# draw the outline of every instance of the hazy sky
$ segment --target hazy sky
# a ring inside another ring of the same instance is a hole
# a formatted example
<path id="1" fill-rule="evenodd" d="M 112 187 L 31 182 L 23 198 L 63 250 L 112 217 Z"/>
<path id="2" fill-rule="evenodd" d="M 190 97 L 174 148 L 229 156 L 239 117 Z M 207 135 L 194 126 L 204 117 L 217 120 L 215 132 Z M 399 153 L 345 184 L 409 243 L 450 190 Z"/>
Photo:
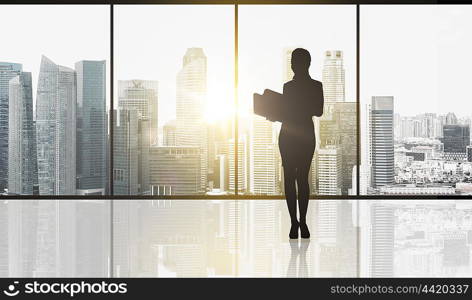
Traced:
<path id="1" fill-rule="evenodd" d="M 216 115 L 223 115 L 229 111 L 233 102 L 234 80 L 234 5 L 216 5 L 188 6 L 156 5 L 140 6 L 115 6 L 115 63 L 116 79 L 153 79 L 159 81 L 159 121 L 160 125 L 175 117 L 175 100 L 176 76 L 182 65 L 182 58 L 188 47 L 203 47 L 208 60 L 208 100 L 216 109 L 208 111 Z M 281 90 L 283 82 L 283 50 L 287 47 L 297 46 L 307 48 L 311 53 L 313 58 L 311 73 L 314 78 L 321 79 L 323 52 L 329 49 L 339 49 L 345 52 L 346 86 L 346 100 L 355 101 L 355 6 L 329 6 L 323 5 L 297 6 L 239 5 L 239 102 L 244 109 L 252 103 L 252 94 L 267 88 Z"/>
<path id="2" fill-rule="evenodd" d="M 361 101 L 368 104 L 372 95 L 393 95 L 395 99 L 395 111 L 404 114 L 415 114 L 427 111 L 445 113 L 452 111 L 459 115 L 469 113 L 464 109 L 472 96 L 470 81 L 472 66 L 472 6 L 396 6 L 362 5 L 361 13 Z M 160 124 L 175 117 L 175 81 L 182 64 L 182 58 L 188 47 L 203 47 L 208 59 L 208 85 L 209 101 L 221 106 L 219 111 L 225 111 L 233 101 L 234 47 L 234 5 L 151 5 L 115 6 L 115 63 L 116 79 L 140 78 L 159 80 Z M 308 48 L 312 55 L 311 76 L 320 80 L 323 61 L 323 51 L 330 49 L 344 50 L 346 77 L 346 101 L 355 101 L 355 6 L 337 5 L 239 5 L 239 100 L 242 107 L 251 103 L 253 92 L 261 92 L 265 87 L 281 91 L 283 80 L 283 48 L 295 46 Z M 2 34 L 0 61 L 23 63 L 23 70 L 33 72 L 34 97 L 42 53 L 60 65 L 73 67 L 75 62 L 84 59 L 109 61 L 109 6 L 2 5 L 0 9 Z"/>
<path id="3" fill-rule="evenodd" d="M 107 83 L 109 83 L 110 25 L 109 14 L 110 10 L 109 6 L 101 5 L 0 5 L 0 24 L 1 32 L 0 61 L 22 63 L 24 71 L 32 72 L 33 86 L 33 98 L 35 99 L 41 59 L 41 55 L 45 55 L 57 64 L 73 68 L 76 62 L 83 60 L 107 60 Z M 106 91 L 108 100 L 109 87 Z"/>
<path id="4" fill-rule="evenodd" d="M 208 93 L 208 102 L 214 104 L 214 109 L 208 112 L 213 114 L 212 118 L 216 118 L 217 112 L 227 111 L 234 100 L 234 5 L 127 5 L 121 6 L 117 5 L 114 12 L 115 28 L 115 71 L 117 80 L 136 79 L 158 80 L 159 84 L 158 98 L 159 104 L 159 114 L 158 121 L 160 127 L 175 117 L 176 95 L 176 77 L 182 66 L 182 60 L 188 47 L 202 47 L 207 57 Z"/>
<path id="5" fill-rule="evenodd" d="M 342 50 L 344 54 L 344 60 L 346 91 L 346 101 L 355 101 L 355 88 L 356 20 L 356 7 L 351 5 L 239 5 L 239 73 L 240 101 L 241 105 L 250 105 L 252 101 L 252 93 L 261 92 L 267 87 L 277 91 L 282 91 L 284 75 L 284 49 L 288 47 L 303 47 L 310 51 L 312 59 L 310 73 L 313 79 L 321 80 L 325 50 Z"/>
<path id="6" fill-rule="evenodd" d="M 363 103 L 370 103 L 372 95 L 394 95 L 394 111 L 404 115 L 413 115 L 425 112 L 447 113 L 451 111 L 459 115 L 470 115 L 470 103 L 472 99 L 471 79 L 472 61 L 472 7 L 468 6 L 420 5 L 397 6 L 393 5 L 383 6 L 376 5 L 372 6 L 361 6 L 361 99 Z"/>

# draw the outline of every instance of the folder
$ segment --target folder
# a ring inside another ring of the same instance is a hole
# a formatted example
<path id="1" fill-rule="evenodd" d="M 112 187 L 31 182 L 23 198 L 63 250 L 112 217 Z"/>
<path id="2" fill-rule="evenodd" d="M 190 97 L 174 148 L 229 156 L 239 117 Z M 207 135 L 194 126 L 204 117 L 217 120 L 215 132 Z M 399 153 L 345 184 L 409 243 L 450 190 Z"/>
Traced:
<path id="1" fill-rule="evenodd" d="M 254 113 L 267 119 L 271 121 L 282 121 L 283 117 L 284 109 L 284 100 L 283 95 L 277 92 L 273 91 L 269 89 L 265 89 L 263 95 L 255 93 L 254 95 L 254 99 L 253 103 Z"/>

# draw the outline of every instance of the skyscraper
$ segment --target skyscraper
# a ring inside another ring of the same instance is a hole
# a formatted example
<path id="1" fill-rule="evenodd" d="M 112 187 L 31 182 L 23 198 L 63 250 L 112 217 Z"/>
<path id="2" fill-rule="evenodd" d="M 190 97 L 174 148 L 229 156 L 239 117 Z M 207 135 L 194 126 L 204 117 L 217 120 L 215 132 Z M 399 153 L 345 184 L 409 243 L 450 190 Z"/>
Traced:
<path id="1" fill-rule="evenodd" d="M 8 185 L 9 193 L 27 195 L 38 194 L 37 152 L 36 151 L 36 131 L 33 118 L 32 82 L 31 73 L 23 72 L 20 75 L 10 80 L 9 89 L 9 136 L 8 143 L 9 149 L 8 154 L 9 158 L 8 175 Z"/>
<path id="2" fill-rule="evenodd" d="M 393 124 L 393 115 L 394 109 L 393 96 L 373 96 L 372 101 L 370 115 L 370 122 L 371 158 L 372 172 L 371 176 L 372 180 L 372 184 L 374 188 L 392 184 L 394 183 L 394 147 Z"/>
<path id="3" fill-rule="evenodd" d="M 334 111 L 338 126 L 337 132 L 339 136 L 340 148 L 342 159 L 342 194 L 347 194 L 349 189 L 353 187 L 352 176 L 353 167 L 357 164 L 358 160 L 357 155 L 357 135 L 361 133 L 357 133 L 357 106 L 356 102 L 344 102 L 340 103 L 336 103 Z"/>
<path id="4" fill-rule="evenodd" d="M 175 146 L 176 144 L 176 122 L 177 121 L 173 120 L 168 122 L 163 126 L 163 141 L 162 139 L 163 146 Z"/>
<path id="5" fill-rule="evenodd" d="M 219 154 L 216 159 L 215 162 L 214 183 L 214 188 L 219 190 L 221 192 L 229 190 L 229 174 L 228 159 L 227 154 Z"/>
<path id="6" fill-rule="evenodd" d="M 13 277 L 32 277 L 36 266 L 37 243 L 38 213 L 38 207 L 40 200 L 17 200 L 8 202 L 7 214 L 8 212 L 8 234 L 3 238 L 8 241 L 9 263 L 9 272 L 8 276 Z"/>
<path id="7" fill-rule="evenodd" d="M 76 107 L 77 103 L 76 90 L 76 74 L 74 70 L 56 64 L 45 56 L 42 56 L 37 91 L 36 110 L 37 153 L 39 189 L 41 195 L 75 194 L 76 190 Z"/>
<path id="8" fill-rule="evenodd" d="M 114 193 L 118 195 L 133 195 L 138 194 L 138 175 L 139 169 L 138 154 L 138 147 L 139 143 L 138 139 L 138 112 L 135 108 L 130 110 L 115 110 L 114 114 L 113 131 L 113 181 Z"/>
<path id="9" fill-rule="evenodd" d="M 468 162 L 472 162 L 472 146 L 467 146 L 466 150 L 466 154 L 467 160 Z"/>
<path id="10" fill-rule="evenodd" d="M 149 126 L 149 119 L 141 116 L 137 109 L 132 108 L 128 109 L 121 109 L 115 110 L 114 119 L 114 128 L 113 133 L 114 137 L 113 148 L 113 184 L 115 194 L 129 195 L 146 194 L 150 193 L 149 178 L 149 153 L 150 149 Z"/>
<path id="11" fill-rule="evenodd" d="M 456 116 L 453 112 L 448 112 L 450 113 L 447 113 L 445 121 L 445 125 L 456 125 L 458 124 L 458 120 Z"/>
<path id="12" fill-rule="evenodd" d="M 278 149 L 274 139 L 273 123 L 260 116 L 253 116 L 253 124 L 251 150 L 251 172 L 252 176 L 251 181 L 251 192 L 257 194 L 273 195 L 279 193 L 277 182 L 277 161 L 276 157 Z"/>
<path id="13" fill-rule="evenodd" d="M 75 223 L 76 250 L 74 254 L 75 264 L 75 277 L 105 277 L 109 276 L 110 246 L 110 219 L 109 200 L 75 200 L 77 202 L 74 215 Z"/>
<path id="14" fill-rule="evenodd" d="M 106 140 L 107 136 L 106 119 L 106 66 L 105 61 L 80 61 L 75 64 L 77 75 L 77 140 L 76 144 L 77 148 L 77 157 L 76 161 L 77 175 L 77 194 L 104 194 L 106 182 Z"/>
<path id="15" fill-rule="evenodd" d="M 75 275 L 76 261 L 75 250 L 78 249 L 77 241 L 76 220 L 76 208 L 77 202 L 74 200 L 38 200 L 36 233 L 37 247 L 33 277 L 71 277 Z"/>
<path id="16" fill-rule="evenodd" d="M 0 200 L 0 233 L 3 238 L 0 239 L 0 277 L 8 277 L 9 271 L 9 258 L 8 227 L 9 216 L 8 209 L 8 200 Z"/>
<path id="17" fill-rule="evenodd" d="M 357 140 L 356 141 L 357 132 L 356 125 L 357 115 L 355 102 L 329 102 L 325 104 L 324 114 L 320 119 L 319 123 L 320 131 L 320 149 L 321 149 L 330 145 L 337 145 L 341 156 L 341 182 L 340 180 L 342 194 L 348 194 L 348 189 L 352 187 L 352 172 L 353 166 L 357 164 L 356 146 Z M 320 170 L 318 176 L 323 176 Z"/>
<path id="18" fill-rule="evenodd" d="M 137 241 L 139 238 L 140 226 L 139 220 L 142 219 L 139 212 L 142 201 L 128 200 L 123 200 L 116 203 L 114 210 L 113 223 L 114 229 L 113 233 L 114 255 L 113 264 L 114 262 L 114 268 L 113 277 L 123 277 L 132 276 L 134 268 L 138 265 L 137 245 Z"/>
<path id="19" fill-rule="evenodd" d="M 387 204 L 377 203 L 373 203 L 371 206 L 371 246 L 370 251 L 371 255 L 370 266 L 370 277 L 391 277 L 395 274 L 393 269 L 394 255 L 394 208 Z"/>
<path id="20" fill-rule="evenodd" d="M 9 81 L 20 74 L 22 70 L 22 66 L 21 64 L 5 62 L 0 62 L 0 193 L 3 193 L 5 188 L 7 188 L 8 180 L 8 133 L 9 111 Z"/>
<path id="21" fill-rule="evenodd" d="M 436 114 L 432 113 L 425 113 L 423 117 L 422 123 L 424 130 L 424 137 L 431 138 L 435 137 L 434 134 L 434 121 L 436 117 Z"/>
<path id="22" fill-rule="evenodd" d="M 207 184 L 208 149 L 207 138 L 207 133 L 203 118 L 203 109 L 205 105 L 207 89 L 207 59 L 202 48 L 188 48 L 183 58 L 183 65 L 177 76 L 176 118 L 177 128 L 176 142 L 177 146 L 187 146 L 200 147 L 202 155 L 201 158 L 201 187 L 200 192 L 204 192 Z"/>
<path id="23" fill-rule="evenodd" d="M 290 48 L 285 48 L 283 53 L 284 57 L 283 59 L 284 63 L 284 67 L 283 80 L 284 83 L 289 81 L 293 79 L 294 73 L 291 67 L 291 57 L 293 50 L 295 50 L 296 49 L 292 47 Z"/>
<path id="24" fill-rule="evenodd" d="M 331 255 L 331 260 L 320 262 L 321 265 L 330 269 L 334 268 L 337 274 L 346 274 L 346 276 L 354 276 L 356 270 L 355 257 L 358 254 L 350 250 L 356 247 L 356 236 L 353 222 L 352 205 L 348 200 L 325 200 L 316 201 L 316 216 L 314 217 L 316 234 L 321 247 L 329 249 L 334 252 L 334 257 Z"/>
<path id="25" fill-rule="evenodd" d="M 339 146 L 335 145 L 329 145 L 318 150 L 317 169 L 318 167 L 318 190 L 319 194 L 324 195 L 337 195 L 341 194 L 342 184 L 342 157 L 341 152 Z"/>
<path id="26" fill-rule="evenodd" d="M 138 184 L 138 194 L 150 194 L 149 176 L 149 172 L 150 168 L 149 164 L 150 146 L 150 126 L 149 128 L 150 122 L 149 118 L 139 118 L 138 121 Z"/>
<path id="27" fill-rule="evenodd" d="M 108 201 L 102 200 L 85 200 L 25 200 L 11 205 L 10 231 L 11 235 L 10 251 L 13 264 L 10 269 L 13 276 L 50 277 L 77 277 L 84 276 L 107 277 L 109 268 L 109 247 L 110 243 L 109 228 L 110 221 Z"/>
<path id="28" fill-rule="evenodd" d="M 248 251 L 247 255 L 249 260 L 251 269 L 251 276 L 265 276 L 272 273 L 272 266 L 274 259 L 274 246 L 280 238 L 279 236 L 281 220 L 281 216 L 278 212 L 278 206 L 281 202 L 277 200 L 266 200 L 262 201 L 249 201 L 247 210 L 248 213 L 240 219 L 246 218 L 251 226 L 243 231 L 242 229 L 241 243 L 246 243 Z M 243 241 L 243 239 L 247 239 L 247 241 Z"/>
<path id="29" fill-rule="evenodd" d="M 444 156 L 446 160 L 466 160 L 467 156 L 466 152 L 467 148 L 470 144 L 470 130 L 469 125 L 443 125 L 443 138 L 441 139 L 444 145 Z"/>
<path id="30" fill-rule="evenodd" d="M 323 71 L 322 75 L 323 89 L 325 102 L 341 102 L 345 101 L 345 72 L 343 64 L 343 52 L 339 50 L 329 50 L 325 51 L 325 55 Z"/>
<path id="31" fill-rule="evenodd" d="M 132 79 L 134 80 L 120 80 L 118 83 L 118 107 L 121 109 L 129 109 L 133 108 L 137 110 L 140 118 L 145 118 L 149 119 L 150 125 L 150 144 L 152 145 L 157 144 L 158 138 L 158 81 L 146 80 Z"/>
<path id="32" fill-rule="evenodd" d="M 151 193 L 154 195 L 182 195 L 197 194 L 200 190 L 200 169 L 201 155 L 199 147 L 169 146 L 159 147 L 155 146 L 150 148 L 150 153 L 149 164 L 150 168 L 149 172 L 150 176 Z"/>
<path id="33" fill-rule="evenodd" d="M 247 162 L 247 142 L 245 134 L 238 139 L 238 193 L 246 193 L 248 185 L 247 178 L 248 165 Z M 229 191 L 235 193 L 235 157 L 235 143 L 234 139 L 231 139 L 228 144 L 229 176 Z"/>

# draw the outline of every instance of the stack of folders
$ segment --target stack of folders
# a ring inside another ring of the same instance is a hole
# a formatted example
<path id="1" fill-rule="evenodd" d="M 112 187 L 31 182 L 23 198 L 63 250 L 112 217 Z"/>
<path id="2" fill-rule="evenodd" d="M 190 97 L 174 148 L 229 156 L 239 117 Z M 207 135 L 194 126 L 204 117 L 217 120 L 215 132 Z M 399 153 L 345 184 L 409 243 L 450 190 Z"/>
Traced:
<path id="1" fill-rule="evenodd" d="M 284 112 L 285 111 L 284 104 L 285 104 L 283 94 L 273 91 L 267 88 L 262 95 L 257 93 L 254 94 L 254 99 L 253 103 L 254 113 L 267 119 L 271 121 L 282 121 Z"/>

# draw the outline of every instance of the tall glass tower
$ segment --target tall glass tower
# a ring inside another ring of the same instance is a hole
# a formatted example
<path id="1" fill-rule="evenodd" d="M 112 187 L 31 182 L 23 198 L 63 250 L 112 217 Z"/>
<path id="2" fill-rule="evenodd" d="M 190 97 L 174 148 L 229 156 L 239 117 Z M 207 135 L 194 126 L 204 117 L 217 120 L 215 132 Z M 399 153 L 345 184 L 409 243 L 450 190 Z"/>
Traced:
<path id="1" fill-rule="evenodd" d="M 371 158 L 372 166 L 372 186 L 375 188 L 382 186 L 389 185 L 394 183 L 394 147 L 393 124 L 393 117 L 394 109 L 393 96 L 373 96 L 370 117 Z"/>
<path id="2" fill-rule="evenodd" d="M 158 81 L 150 80 L 143 80 L 136 79 L 132 80 L 122 80 L 118 81 L 118 89 L 119 93 L 118 106 L 121 109 L 135 109 L 138 111 L 140 119 L 148 119 L 150 123 L 150 130 L 148 134 L 150 138 L 150 144 L 153 145 L 157 144 L 158 136 Z"/>
<path id="3" fill-rule="evenodd" d="M 9 193 L 27 195 L 38 194 L 37 154 L 36 151 L 36 135 L 33 117 L 32 82 L 31 73 L 23 71 L 20 75 L 10 80 L 9 87 L 9 119 L 8 160 L 9 164 L 8 169 L 8 185 Z"/>
<path id="4" fill-rule="evenodd" d="M 22 66 L 21 64 L 5 62 L 0 62 L 0 194 L 4 192 L 7 187 L 8 179 L 8 133 L 9 111 L 9 81 L 20 74 L 22 70 Z"/>
<path id="5" fill-rule="evenodd" d="M 208 151 L 207 140 L 207 136 L 203 121 L 203 110 L 206 98 L 207 82 L 207 59 L 202 48 L 188 48 L 183 59 L 183 66 L 177 76 L 177 90 L 176 109 L 177 129 L 176 140 L 177 146 L 192 146 L 201 147 L 201 191 L 204 193 L 207 181 L 207 170 L 208 162 L 207 155 Z"/>
<path id="6" fill-rule="evenodd" d="M 395 236 L 394 227 L 395 223 L 394 208 L 388 204 L 384 204 L 378 201 L 371 204 L 370 217 L 371 228 L 370 255 L 370 277 L 392 277 L 394 274 L 394 244 Z"/>
<path id="7" fill-rule="evenodd" d="M 250 163 L 252 176 L 250 186 L 250 191 L 255 194 L 272 195 L 279 193 L 277 182 L 277 168 L 278 164 L 277 159 L 278 151 L 274 135 L 274 130 L 272 122 L 267 120 L 263 117 L 254 115 L 252 122 L 252 137 L 250 154 L 251 152 L 251 161 Z"/>
<path id="8" fill-rule="evenodd" d="M 69 68 L 57 65 L 53 61 L 42 55 L 37 91 L 36 110 L 37 148 L 39 190 L 41 195 L 50 195 L 75 194 L 76 190 L 76 106 L 77 102 L 76 91 L 76 74 L 74 70 Z"/>
<path id="9" fill-rule="evenodd" d="M 106 140 L 107 136 L 106 119 L 106 61 L 80 61 L 75 64 L 75 68 L 77 76 L 77 140 L 76 145 L 77 157 L 76 161 L 77 181 L 77 193 L 85 195 L 90 194 L 104 194 L 106 182 Z"/>
<path id="10" fill-rule="evenodd" d="M 345 102 L 345 72 L 343 64 L 343 52 L 339 50 L 329 50 L 325 52 L 324 66 L 323 69 L 322 78 L 324 94 L 325 102 Z"/>
<path id="11" fill-rule="evenodd" d="M 136 195 L 139 191 L 138 187 L 139 181 L 139 140 L 138 136 L 139 128 L 139 112 L 135 109 L 120 109 L 114 111 L 113 136 L 113 181 L 114 193 L 118 195 Z"/>

